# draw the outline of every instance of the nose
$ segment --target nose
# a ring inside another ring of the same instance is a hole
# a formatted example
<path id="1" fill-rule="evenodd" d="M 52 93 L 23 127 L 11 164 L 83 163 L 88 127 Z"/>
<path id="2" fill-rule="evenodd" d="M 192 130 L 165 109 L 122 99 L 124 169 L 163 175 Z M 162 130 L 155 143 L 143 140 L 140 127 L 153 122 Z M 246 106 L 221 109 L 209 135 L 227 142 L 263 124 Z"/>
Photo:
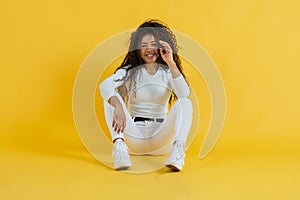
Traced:
<path id="1" fill-rule="evenodd" d="M 148 48 L 147 49 L 146 47 L 145 52 L 152 52 L 154 49 L 150 47 Z"/>
<path id="2" fill-rule="evenodd" d="M 146 47 L 145 50 L 146 51 L 150 50 L 151 51 L 152 51 L 156 48 L 150 45 Z"/>

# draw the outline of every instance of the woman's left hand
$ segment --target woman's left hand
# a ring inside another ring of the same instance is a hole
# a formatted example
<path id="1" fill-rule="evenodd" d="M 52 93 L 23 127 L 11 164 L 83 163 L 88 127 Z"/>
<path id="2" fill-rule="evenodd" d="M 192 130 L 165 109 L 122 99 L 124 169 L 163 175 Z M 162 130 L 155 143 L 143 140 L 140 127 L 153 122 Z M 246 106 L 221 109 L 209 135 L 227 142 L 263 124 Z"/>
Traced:
<path id="1" fill-rule="evenodd" d="M 170 43 L 164 42 L 166 41 L 159 40 L 159 42 L 163 47 L 164 48 L 160 48 L 160 53 L 162 57 L 163 60 L 169 65 L 173 63 L 174 63 L 173 57 L 173 53 L 172 49 L 169 44 Z"/>

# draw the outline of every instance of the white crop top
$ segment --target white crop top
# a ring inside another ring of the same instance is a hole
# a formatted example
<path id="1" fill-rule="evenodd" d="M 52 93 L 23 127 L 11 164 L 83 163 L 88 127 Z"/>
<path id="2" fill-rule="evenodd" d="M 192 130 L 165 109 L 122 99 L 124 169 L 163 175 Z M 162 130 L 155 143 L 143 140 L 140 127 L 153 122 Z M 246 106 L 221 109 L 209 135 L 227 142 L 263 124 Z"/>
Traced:
<path id="1" fill-rule="evenodd" d="M 128 106 L 131 116 L 136 117 L 161 118 L 165 117 L 168 110 L 168 100 L 173 90 L 178 98 L 188 97 L 190 93 L 190 90 L 183 76 L 181 75 L 174 79 L 172 77 L 170 70 L 166 70 L 161 67 L 159 67 L 157 71 L 154 75 L 150 75 L 143 66 L 138 69 L 136 80 L 135 91 L 130 91 L 128 95 Z M 126 73 L 126 69 L 119 69 L 115 74 L 109 77 L 103 81 L 100 85 L 100 92 L 102 97 L 107 101 L 112 96 L 116 95 L 115 87 L 116 88 L 124 83 L 124 81 L 115 81 L 124 77 Z"/>

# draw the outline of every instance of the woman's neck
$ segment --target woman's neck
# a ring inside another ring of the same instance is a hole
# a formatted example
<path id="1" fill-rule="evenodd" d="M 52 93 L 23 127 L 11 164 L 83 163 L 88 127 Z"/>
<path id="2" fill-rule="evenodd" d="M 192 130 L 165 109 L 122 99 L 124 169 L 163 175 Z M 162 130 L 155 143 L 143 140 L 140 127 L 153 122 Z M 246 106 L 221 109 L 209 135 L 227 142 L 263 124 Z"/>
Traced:
<path id="1" fill-rule="evenodd" d="M 158 63 L 147 63 L 143 66 L 145 66 L 145 68 L 149 74 L 155 74 L 158 69 Z"/>

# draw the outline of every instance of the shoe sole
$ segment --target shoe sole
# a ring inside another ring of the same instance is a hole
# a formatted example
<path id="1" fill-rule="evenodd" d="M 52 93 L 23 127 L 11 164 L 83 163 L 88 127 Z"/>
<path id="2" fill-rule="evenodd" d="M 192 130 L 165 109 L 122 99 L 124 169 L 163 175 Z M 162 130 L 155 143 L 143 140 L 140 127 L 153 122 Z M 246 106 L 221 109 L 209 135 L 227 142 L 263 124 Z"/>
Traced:
<path id="1" fill-rule="evenodd" d="M 118 165 L 115 165 L 114 168 L 116 170 L 125 170 L 132 166 L 131 162 L 121 162 L 123 163 L 118 163 Z"/>
<path id="2" fill-rule="evenodd" d="M 165 166 L 169 168 L 173 170 L 172 171 L 178 172 L 182 170 L 180 169 L 174 165 L 170 164 L 169 164 Z"/>
<path id="3" fill-rule="evenodd" d="M 131 166 L 121 166 L 114 169 L 118 171 L 126 170 Z"/>

